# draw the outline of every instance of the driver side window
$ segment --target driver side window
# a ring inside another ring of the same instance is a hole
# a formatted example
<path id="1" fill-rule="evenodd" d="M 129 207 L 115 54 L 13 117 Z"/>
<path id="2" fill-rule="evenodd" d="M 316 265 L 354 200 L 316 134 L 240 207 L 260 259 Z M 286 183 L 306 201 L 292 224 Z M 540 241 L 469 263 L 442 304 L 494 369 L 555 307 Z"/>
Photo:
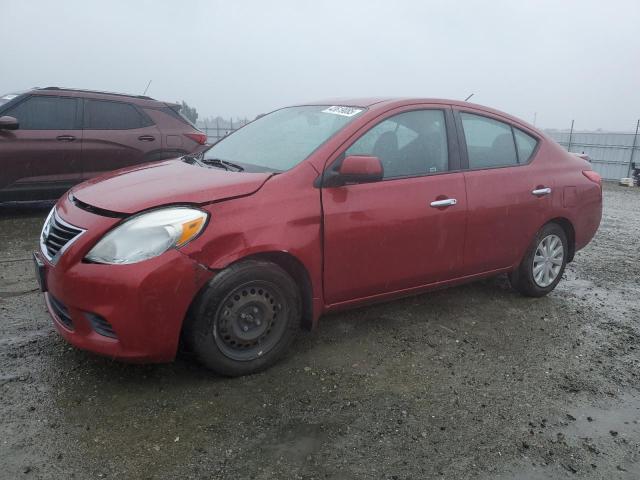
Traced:
<path id="1" fill-rule="evenodd" d="M 372 128 L 361 137 L 345 152 L 345 156 L 354 155 L 366 155 L 378 157 L 383 165 L 385 179 L 426 175 L 442 172 L 448 170 L 448 158 L 447 139 L 444 112 L 440 110 L 417 110 L 399 114 L 386 119 Z"/>

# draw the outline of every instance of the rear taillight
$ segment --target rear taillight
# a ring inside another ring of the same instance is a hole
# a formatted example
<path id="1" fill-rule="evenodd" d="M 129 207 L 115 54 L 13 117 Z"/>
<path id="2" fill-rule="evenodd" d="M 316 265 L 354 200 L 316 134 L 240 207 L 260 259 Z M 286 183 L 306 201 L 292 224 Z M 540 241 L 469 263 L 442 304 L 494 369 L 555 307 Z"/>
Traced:
<path id="1" fill-rule="evenodd" d="M 602 177 L 596 172 L 592 170 L 583 170 L 583 175 L 590 180 L 595 183 L 601 186 L 602 184 Z"/>
<path id="2" fill-rule="evenodd" d="M 207 140 L 207 135 L 203 133 L 186 133 L 185 136 L 201 145 L 202 145 L 206 144 Z"/>
<path id="3" fill-rule="evenodd" d="M 602 177 L 596 172 L 592 170 L 583 170 L 583 174 L 586 178 L 595 183 L 599 186 L 600 190 L 600 194 L 602 195 L 603 188 L 602 183 Z"/>

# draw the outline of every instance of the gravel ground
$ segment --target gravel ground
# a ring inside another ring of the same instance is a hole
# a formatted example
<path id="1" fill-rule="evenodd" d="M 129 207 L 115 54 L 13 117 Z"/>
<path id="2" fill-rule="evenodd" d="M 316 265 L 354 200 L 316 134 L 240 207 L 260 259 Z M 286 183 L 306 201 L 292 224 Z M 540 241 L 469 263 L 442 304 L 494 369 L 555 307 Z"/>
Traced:
<path id="1" fill-rule="evenodd" d="M 72 349 L 54 331 L 33 277 L 30 256 L 48 208 L 0 206 L 0 478 L 254 479 L 451 479 L 640 478 L 640 379 L 638 375 L 640 327 L 640 190 L 606 185 L 604 220 L 595 240 L 576 256 L 555 292 L 543 299 L 525 299 L 512 291 L 503 277 L 324 318 L 315 333 L 301 334 L 289 356 L 267 372 L 235 380 L 216 377 L 185 356 L 168 365 L 138 366 L 121 364 Z"/>

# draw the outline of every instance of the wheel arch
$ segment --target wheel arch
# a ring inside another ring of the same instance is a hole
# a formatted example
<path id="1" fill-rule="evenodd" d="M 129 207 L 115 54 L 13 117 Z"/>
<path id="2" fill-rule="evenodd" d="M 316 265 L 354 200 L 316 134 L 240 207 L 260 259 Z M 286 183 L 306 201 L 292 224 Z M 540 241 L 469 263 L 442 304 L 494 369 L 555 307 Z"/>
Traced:
<path id="1" fill-rule="evenodd" d="M 560 226 L 564 231 L 567 238 L 568 243 L 568 247 L 567 264 L 573 261 L 575 254 L 576 237 L 575 233 L 575 229 L 572 223 L 567 218 L 563 217 L 557 217 L 548 221 L 546 224 L 554 223 Z"/>
<path id="2" fill-rule="evenodd" d="M 314 326 L 313 287 L 309 273 L 304 264 L 294 255 L 286 251 L 270 250 L 252 253 L 233 259 L 233 261 L 225 265 L 221 268 L 216 268 L 216 273 L 238 263 L 249 260 L 257 260 L 266 261 L 277 265 L 290 275 L 299 287 L 300 291 L 302 306 L 301 327 L 306 330 L 312 330 Z"/>
<path id="3" fill-rule="evenodd" d="M 253 254 L 242 258 L 236 261 L 250 260 L 249 259 L 268 261 L 277 265 L 288 273 L 300 287 L 300 291 L 302 304 L 301 327 L 310 331 L 313 327 L 313 290 L 311 280 L 308 271 L 302 262 L 296 257 L 289 252 L 281 251 L 267 251 Z"/>

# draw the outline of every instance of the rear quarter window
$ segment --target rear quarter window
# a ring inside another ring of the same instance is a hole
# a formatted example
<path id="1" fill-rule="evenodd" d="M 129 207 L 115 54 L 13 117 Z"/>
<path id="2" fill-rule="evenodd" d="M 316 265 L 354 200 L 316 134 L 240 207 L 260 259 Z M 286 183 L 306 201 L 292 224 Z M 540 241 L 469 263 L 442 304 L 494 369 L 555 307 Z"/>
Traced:
<path id="1" fill-rule="evenodd" d="M 538 140 L 532 136 L 514 127 L 514 134 L 520 163 L 525 163 L 529 162 L 538 144 Z"/>

